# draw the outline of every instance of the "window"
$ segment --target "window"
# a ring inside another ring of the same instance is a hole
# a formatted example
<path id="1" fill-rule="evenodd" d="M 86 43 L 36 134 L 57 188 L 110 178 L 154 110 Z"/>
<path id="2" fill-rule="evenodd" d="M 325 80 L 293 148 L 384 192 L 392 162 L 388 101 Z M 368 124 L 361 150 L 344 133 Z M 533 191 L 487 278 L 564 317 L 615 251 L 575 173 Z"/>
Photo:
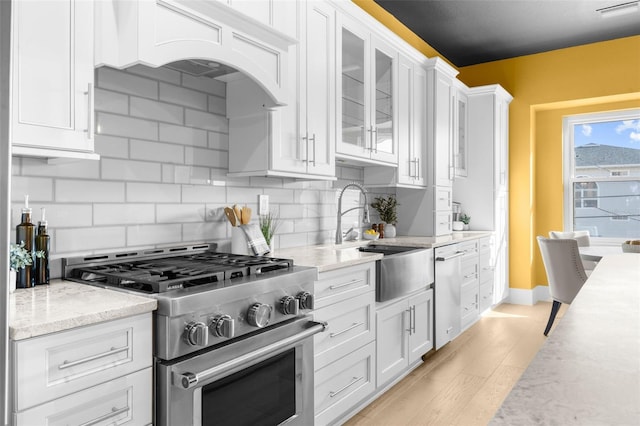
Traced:
<path id="1" fill-rule="evenodd" d="M 565 230 L 589 230 L 592 237 L 615 238 L 640 238 L 640 110 L 626 110 L 566 117 L 563 124 L 564 151 L 565 213 Z"/>

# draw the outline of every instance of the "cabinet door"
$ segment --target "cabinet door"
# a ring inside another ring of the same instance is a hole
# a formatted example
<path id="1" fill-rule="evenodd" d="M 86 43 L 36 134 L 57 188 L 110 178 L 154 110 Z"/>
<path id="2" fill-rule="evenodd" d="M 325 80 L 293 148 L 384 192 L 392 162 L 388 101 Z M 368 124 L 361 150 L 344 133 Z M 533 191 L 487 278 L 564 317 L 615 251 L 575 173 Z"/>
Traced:
<path id="1" fill-rule="evenodd" d="M 426 185 L 426 179 L 425 181 L 427 161 L 426 157 L 427 135 L 427 78 L 426 71 L 421 67 L 417 65 L 414 68 L 414 73 L 412 94 L 413 102 L 413 131 L 412 138 L 413 142 L 412 146 L 413 150 L 412 156 L 415 160 L 414 184 L 420 186 Z"/>
<path id="2" fill-rule="evenodd" d="M 12 27 L 12 132 L 13 154 L 30 155 L 98 158 L 93 154 L 94 144 L 93 89 L 94 75 L 93 52 L 93 2 L 68 0 L 38 2 L 28 1 L 13 2 Z"/>
<path id="3" fill-rule="evenodd" d="M 434 347 L 433 334 L 433 290 L 430 289 L 425 292 L 411 298 L 409 301 L 412 316 L 410 325 L 411 331 L 409 337 L 409 364 L 412 364 Z"/>
<path id="4" fill-rule="evenodd" d="M 432 145 L 433 157 L 429 160 L 434 168 L 432 174 L 434 182 L 431 183 L 438 186 L 452 186 L 453 175 L 452 152 L 452 127 L 453 123 L 452 116 L 452 79 L 436 70 L 431 70 L 432 75 L 429 79 L 431 86 L 429 92 L 429 115 L 433 140 L 429 141 Z"/>
<path id="5" fill-rule="evenodd" d="M 467 177 L 468 149 L 467 127 L 468 119 L 467 96 L 461 89 L 457 89 L 454 101 L 455 110 L 454 115 L 455 122 L 454 129 L 454 153 L 455 175 L 458 177 Z"/>
<path id="6" fill-rule="evenodd" d="M 394 75 L 398 72 L 397 65 L 397 52 L 389 45 L 374 37 L 372 41 L 373 46 L 372 61 L 373 80 L 370 109 L 372 128 L 372 146 L 371 159 L 394 163 L 398 162 L 397 142 L 394 136 L 394 121 L 396 105 L 397 77 Z"/>
<path id="7" fill-rule="evenodd" d="M 335 175 L 334 158 L 335 134 L 335 11 L 325 3 L 317 2 L 306 2 L 307 12 L 305 66 L 306 75 L 302 75 L 301 82 L 306 88 L 305 98 L 301 103 L 306 109 L 304 116 L 305 125 L 300 127 L 304 131 L 303 140 L 303 151 L 307 153 L 304 157 L 307 164 L 307 171 L 312 174 L 326 175 L 331 176 Z"/>
<path id="8" fill-rule="evenodd" d="M 341 102 L 339 106 L 339 114 L 341 121 L 341 134 L 337 143 L 336 151 L 340 153 L 362 157 L 368 157 L 371 149 L 371 137 L 370 118 L 368 114 L 367 106 L 370 102 L 370 93 L 369 89 L 371 76 L 369 62 L 369 33 L 358 24 L 347 20 L 343 15 L 340 20 L 341 24 L 337 32 L 339 39 L 337 43 L 341 50 L 338 56 L 337 68 L 340 74 L 339 91 L 341 98 Z"/>
<path id="9" fill-rule="evenodd" d="M 397 120 L 397 129 L 398 151 L 399 155 L 397 172 L 398 176 L 398 182 L 404 184 L 412 184 L 417 174 L 415 160 L 412 122 L 413 98 L 412 94 L 413 88 L 413 66 L 411 61 L 407 58 L 401 55 L 399 59 L 398 70 L 398 88 L 397 95 L 398 99 Z"/>
<path id="10" fill-rule="evenodd" d="M 409 365 L 409 358 L 407 340 L 407 336 L 409 332 L 409 320 L 410 310 L 406 300 L 404 300 L 379 310 L 376 315 L 377 350 L 376 354 L 377 362 L 377 387 L 380 387 L 403 371 Z"/>

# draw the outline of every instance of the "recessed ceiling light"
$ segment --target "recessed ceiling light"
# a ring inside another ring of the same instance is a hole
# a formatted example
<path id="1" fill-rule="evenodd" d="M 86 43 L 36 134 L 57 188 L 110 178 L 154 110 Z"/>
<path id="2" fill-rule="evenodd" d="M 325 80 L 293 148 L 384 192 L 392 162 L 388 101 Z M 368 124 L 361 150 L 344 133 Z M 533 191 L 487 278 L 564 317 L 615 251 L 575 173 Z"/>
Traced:
<path id="1" fill-rule="evenodd" d="M 636 12 L 640 9 L 639 5 L 639 1 L 631 1 L 595 10 L 600 13 L 603 18 L 618 16 L 629 14 Z"/>

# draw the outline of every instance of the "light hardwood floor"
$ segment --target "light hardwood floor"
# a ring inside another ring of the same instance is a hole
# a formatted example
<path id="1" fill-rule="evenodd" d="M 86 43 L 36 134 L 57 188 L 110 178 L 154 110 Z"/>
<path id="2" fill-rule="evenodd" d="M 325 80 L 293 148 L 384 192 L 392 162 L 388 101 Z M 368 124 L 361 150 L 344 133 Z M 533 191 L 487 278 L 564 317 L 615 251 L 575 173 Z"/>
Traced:
<path id="1" fill-rule="evenodd" d="M 458 425 L 463 426 L 486 425 L 491 419 L 545 340 L 543 332 L 551 307 L 551 302 L 540 302 L 533 306 L 503 304 L 484 316 L 456 339 L 436 352 L 426 355 L 424 363 L 405 378 L 347 422 L 346 426 Z M 560 322 L 568 306 L 563 304 L 553 326 Z"/>

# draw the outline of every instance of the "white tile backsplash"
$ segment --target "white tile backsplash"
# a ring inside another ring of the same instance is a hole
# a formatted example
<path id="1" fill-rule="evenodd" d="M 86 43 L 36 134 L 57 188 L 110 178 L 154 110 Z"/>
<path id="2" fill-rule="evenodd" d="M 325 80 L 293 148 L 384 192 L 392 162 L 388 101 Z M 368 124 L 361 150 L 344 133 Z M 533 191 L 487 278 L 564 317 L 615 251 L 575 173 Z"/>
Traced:
<path id="1" fill-rule="evenodd" d="M 226 83 L 208 78 L 196 78 L 165 68 L 156 69 L 137 65 L 125 71 L 104 67 L 97 70 L 95 101 L 98 132 L 95 136 L 96 152 L 102 156 L 100 160 L 50 164 L 43 160 L 15 157 L 13 161 L 12 194 L 12 222 L 18 221 L 24 193 L 29 193 L 36 221 L 41 206 L 46 206 L 54 258 L 135 248 L 161 246 L 192 242 L 216 241 L 221 251 L 230 250 L 231 227 L 224 215 L 223 207 L 237 204 L 253 208 L 253 221 L 257 221 L 257 195 L 270 195 L 270 210 L 280 216 L 280 225 L 274 240 L 276 247 L 290 247 L 334 241 L 338 191 L 347 181 L 363 181 L 362 167 L 336 167 L 338 182 L 258 177 L 228 177 L 229 130 L 226 116 Z M 355 206 L 359 201 L 359 192 L 350 190 L 345 197 L 345 206 Z M 343 223 L 346 227 L 362 213 L 360 209 L 344 216 Z"/>

